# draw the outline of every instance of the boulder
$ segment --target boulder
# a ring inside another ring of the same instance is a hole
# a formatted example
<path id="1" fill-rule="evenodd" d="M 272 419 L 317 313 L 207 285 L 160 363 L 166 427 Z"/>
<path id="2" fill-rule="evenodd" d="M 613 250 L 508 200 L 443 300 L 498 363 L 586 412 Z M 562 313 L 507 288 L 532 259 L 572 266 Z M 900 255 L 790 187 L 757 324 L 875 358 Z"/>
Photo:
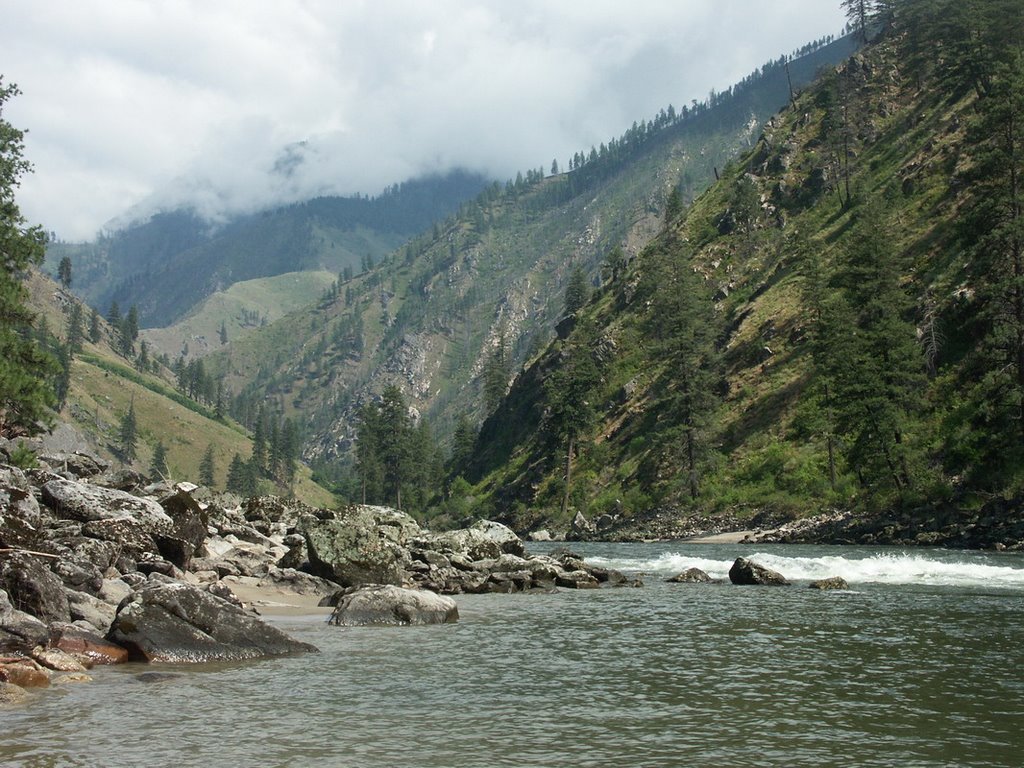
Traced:
<path id="1" fill-rule="evenodd" d="M 49 632 L 46 624 L 35 617 L 17 609 L 13 606 L 6 591 L 0 588 L 0 654 L 17 653 L 26 653 L 36 646 L 46 643 Z"/>
<path id="2" fill-rule="evenodd" d="M 807 586 L 810 588 L 820 590 L 849 590 L 849 585 L 842 577 L 836 576 L 814 581 Z"/>
<path id="3" fill-rule="evenodd" d="M 0 466 L 0 546 L 33 546 L 37 538 L 37 530 L 42 524 L 41 512 L 28 479 L 20 469 L 9 466 Z"/>
<path id="4" fill-rule="evenodd" d="M 51 624 L 49 630 L 48 648 L 64 652 L 85 666 L 118 664 L 128 661 L 128 650 L 107 640 L 100 635 L 69 624 Z"/>
<path id="5" fill-rule="evenodd" d="M 791 583 L 778 572 L 767 568 L 747 558 L 739 557 L 730 568 L 729 575 L 731 583 L 739 585 L 757 585 L 786 586 Z"/>
<path id="6" fill-rule="evenodd" d="M 302 531 L 305 536 L 311 569 L 318 575 L 346 587 L 370 584 L 404 584 L 408 578 L 407 570 L 411 561 L 407 545 L 413 537 L 423 532 L 411 517 L 398 511 L 383 507 L 355 506 L 347 509 L 326 520 L 309 515 L 303 520 Z M 498 548 L 491 540 L 487 539 L 492 547 Z"/>
<path id="7" fill-rule="evenodd" d="M 119 607 L 117 615 L 106 638 L 126 648 L 132 660 L 155 662 L 193 662 L 232 661 L 317 651 L 316 647 L 295 640 L 276 628 L 267 624 L 233 604 L 197 587 L 181 583 L 156 583 L 146 584 Z"/>
<path id="8" fill-rule="evenodd" d="M 70 616 L 73 621 L 84 621 L 100 632 L 105 632 L 110 626 L 116 614 L 117 605 L 108 603 L 87 593 L 69 589 L 66 591 L 70 612 Z"/>
<path id="9" fill-rule="evenodd" d="M 697 568 L 693 567 L 665 580 L 670 583 L 706 583 L 712 581 L 711 577 L 705 572 Z"/>
<path id="10" fill-rule="evenodd" d="M 499 522 L 486 520 L 482 520 L 475 523 L 469 530 L 478 532 L 495 543 L 501 552 L 521 557 L 525 554 L 524 542 L 511 529 Z"/>
<path id="11" fill-rule="evenodd" d="M 31 688 L 48 687 L 50 683 L 50 672 L 32 659 L 24 658 L 0 658 L 0 682 L 10 683 L 21 688 Z"/>
<path id="12" fill-rule="evenodd" d="M 0 705 L 8 705 L 21 703 L 26 699 L 28 695 L 24 688 L 14 684 L 6 682 L 0 682 Z"/>
<path id="13" fill-rule="evenodd" d="M 598 580 L 585 570 L 576 570 L 574 571 L 564 571 L 559 573 L 556 579 L 556 585 L 563 588 L 580 589 L 598 588 L 599 584 Z"/>
<path id="14" fill-rule="evenodd" d="M 60 579 L 42 563 L 42 558 L 22 552 L 14 552 L 0 557 L 0 589 L 5 590 L 13 607 L 47 622 L 52 621 L 68 621 L 70 617 L 69 605 L 63 584 Z"/>
<path id="15" fill-rule="evenodd" d="M 205 510 L 196 500 L 193 495 L 198 487 L 188 483 L 177 483 L 172 493 L 161 498 L 159 503 L 173 523 L 173 530 L 168 542 L 160 541 L 162 554 L 184 570 L 188 569 L 189 562 L 194 555 L 201 552 L 208 533 L 209 520 Z"/>
<path id="16" fill-rule="evenodd" d="M 594 535 L 597 531 L 596 526 L 583 515 L 582 512 L 577 511 L 571 523 L 569 533 L 567 538 L 571 540 L 584 540 Z"/>
<path id="17" fill-rule="evenodd" d="M 74 657 L 64 651 L 54 648 L 44 648 L 40 646 L 31 651 L 31 658 L 42 666 L 52 671 L 65 672 L 86 672 L 86 666 Z"/>
<path id="18" fill-rule="evenodd" d="M 43 502 L 61 517 L 86 523 L 98 521 L 130 519 L 136 523 L 142 530 L 151 535 L 171 535 L 174 526 L 173 522 L 156 501 L 137 497 L 120 490 L 85 484 L 63 479 L 54 479 L 44 484 L 42 488 Z"/>
<path id="19" fill-rule="evenodd" d="M 406 589 L 392 585 L 372 585 L 342 594 L 338 599 L 336 607 L 329 620 L 330 624 L 341 626 L 386 626 L 454 623 L 458 618 L 457 604 L 451 598 L 427 591 Z"/>

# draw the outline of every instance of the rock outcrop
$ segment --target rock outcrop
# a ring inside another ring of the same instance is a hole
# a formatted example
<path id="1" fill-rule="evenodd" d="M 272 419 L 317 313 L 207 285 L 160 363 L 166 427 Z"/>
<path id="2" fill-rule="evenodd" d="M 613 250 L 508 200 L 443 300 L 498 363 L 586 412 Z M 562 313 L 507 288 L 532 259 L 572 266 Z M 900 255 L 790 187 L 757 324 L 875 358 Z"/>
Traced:
<path id="1" fill-rule="evenodd" d="M 730 581 L 734 584 L 743 585 L 787 586 L 791 583 L 781 574 L 746 558 L 740 557 L 732 565 L 729 572 Z"/>
<path id="2" fill-rule="evenodd" d="M 261 621 L 235 604 L 192 585 L 157 581 L 144 586 L 120 607 L 107 635 L 107 639 L 127 649 L 132 660 L 155 662 L 190 662 L 233 661 L 317 651 L 314 646 L 294 640 L 276 628 Z"/>
<path id="3" fill-rule="evenodd" d="M 371 585 L 340 593 L 332 597 L 328 603 L 336 606 L 329 620 L 330 624 L 340 626 L 384 626 L 421 625 L 453 623 L 458 620 L 458 607 L 453 599 L 425 590 L 414 590 L 388 585 Z"/>

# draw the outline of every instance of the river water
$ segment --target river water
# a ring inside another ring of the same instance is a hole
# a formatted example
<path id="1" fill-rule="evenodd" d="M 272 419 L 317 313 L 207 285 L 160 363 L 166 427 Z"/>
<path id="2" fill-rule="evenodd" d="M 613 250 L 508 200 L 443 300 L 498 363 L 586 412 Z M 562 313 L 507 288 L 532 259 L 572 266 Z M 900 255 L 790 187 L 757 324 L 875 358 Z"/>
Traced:
<path id="1" fill-rule="evenodd" d="M 642 574 L 646 587 L 531 595 L 459 596 L 461 621 L 449 626 L 346 629 L 325 625 L 323 616 L 274 618 L 279 627 L 321 648 L 322 654 L 245 664 L 163 669 L 180 675 L 148 684 L 135 678 L 145 666 L 96 670 L 94 682 L 41 693 L 29 707 L 0 711 L 0 766 L 188 766 L 244 768 L 251 766 L 451 767 L 530 766 L 1021 766 L 1024 762 L 1024 556 L 1016 554 L 827 547 L 666 544 L 574 544 L 590 561 Z M 666 584 L 662 579 L 693 565 L 723 579 L 736 555 L 748 556 L 789 576 L 796 586 L 777 588 Z M 848 579 L 851 592 L 806 590 L 806 581 L 833 575 Z"/>

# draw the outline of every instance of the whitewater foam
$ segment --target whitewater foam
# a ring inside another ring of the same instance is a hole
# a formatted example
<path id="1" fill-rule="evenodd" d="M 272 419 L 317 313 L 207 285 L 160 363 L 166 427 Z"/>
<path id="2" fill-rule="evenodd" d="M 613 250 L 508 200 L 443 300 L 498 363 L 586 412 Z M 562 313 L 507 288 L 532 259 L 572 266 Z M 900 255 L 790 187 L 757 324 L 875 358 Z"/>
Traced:
<path id="1" fill-rule="evenodd" d="M 811 580 L 840 576 L 852 584 L 878 583 L 895 585 L 910 584 L 962 587 L 979 587 L 1024 590 L 1024 569 L 985 562 L 966 553 L 961 556 L 903 552 L 877 553 L 862 557 L 831 555 L 804 557 L 761 551 L 743 555 L 780 573 L 792 581 Z M 668 576 L 690 568 L 699 568 L 718 580 L 727 578 L 733 559 L 717 559 L 676 552 L 667 552 L 648 559 L 620 559 L 593 557 L 588 559 L 596 564 L 620 570 Z"/>

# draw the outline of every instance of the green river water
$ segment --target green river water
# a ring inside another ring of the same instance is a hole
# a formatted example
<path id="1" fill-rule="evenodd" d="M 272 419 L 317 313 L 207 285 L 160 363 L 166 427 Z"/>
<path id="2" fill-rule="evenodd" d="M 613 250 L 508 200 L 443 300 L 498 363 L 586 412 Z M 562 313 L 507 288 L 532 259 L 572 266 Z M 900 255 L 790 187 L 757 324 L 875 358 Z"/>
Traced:
<path id="1" fill-rule="evenodd" d="M 0 766 L 181 766 L 241 768 L 252 766 L 559 766 L 1024 766 L 1024 555 L 834 547 L 667 544 L 574 544 L 590 561 L 643 575 L 646 587 L 531 595 L 458 596 L 461 620 L 453 626 L 346 629 L 325 625 L 323 616 L 273 619 L 284 630 L 321 648 L 321 654 L 245 664 L 166 668 L 181 675 L 151 684 L 137 680 L 141 666 L 95 670 L 93 682 L 40 693 L 24 708 L 0 710 Z M 665 584 L 664 578 L 693 565 L 723 579 L 737 555 L 749 556 L 794 580 L 792 588 Z M 852 585 L 849 593 L 807 590 L 808 579 L 842 575 Z"/>

